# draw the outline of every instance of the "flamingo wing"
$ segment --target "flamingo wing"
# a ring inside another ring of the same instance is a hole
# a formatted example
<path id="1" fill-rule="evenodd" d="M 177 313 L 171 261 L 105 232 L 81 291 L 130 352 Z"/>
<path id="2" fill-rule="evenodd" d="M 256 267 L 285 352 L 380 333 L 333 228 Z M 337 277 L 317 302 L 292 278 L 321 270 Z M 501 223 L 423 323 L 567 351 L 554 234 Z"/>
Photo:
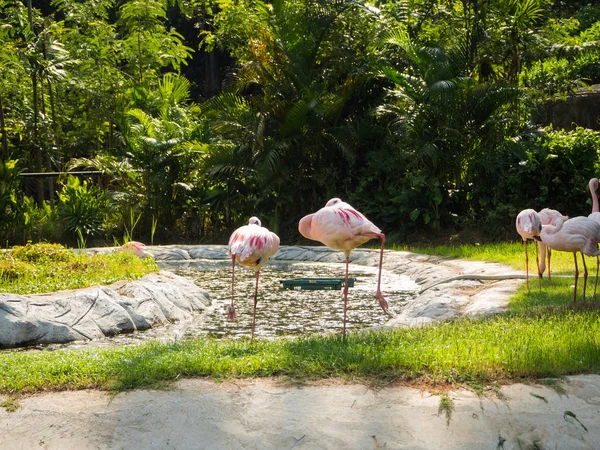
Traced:
<path id="1" fill-rule="evenodd" d="M 228 255 L 231 256 L 235 255 L 238 262 L 243 266 L 254 267 L 257 271 L 263 266 L 270 257 L 277 253 L 279 246 L 279 237 L 265 228 L 257 225 L 247 225 L 237 229 L 230 237 L 229 244 Z"/>
<path id="2" fill-rule="evenodd" d="M 327 205 L 315 213 L 304 217 L 299 224 L 299 231 L 306 237 L 312 240 L 320 241 L 325 245 L 333 249 L 338 250 L 348 251 L 355 248 L 380 234 L 381 230 L 372 223 L 361 213 L 347 203 L 338 201 L 332 205 L 330 201 Z"/>

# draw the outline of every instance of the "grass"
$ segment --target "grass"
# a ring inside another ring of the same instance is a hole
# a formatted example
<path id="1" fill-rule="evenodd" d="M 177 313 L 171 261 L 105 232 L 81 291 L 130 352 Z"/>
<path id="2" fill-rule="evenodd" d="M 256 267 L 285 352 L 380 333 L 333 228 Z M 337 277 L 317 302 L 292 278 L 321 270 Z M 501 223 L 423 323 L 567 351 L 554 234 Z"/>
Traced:
<path id="1" fill-rule="evenodd" d="M 376 383 L 398 380 L 426 382 L 430 384 L 463 383 L 485 384 L 500 380 L 516 380 L 563 376 L 578 373 L 597 373 L 600 369 L 600 310 L 592 308 L 582 309 L 555 308 L 533 313 L 516 313 L 499 315 L 481 320 L 468 319 L 441 323 L 435 326 L 357 333 L 351 333 L 345 342 L 338 336 L 300 338 L 295 340 L 261 341 L 252 343 L 248 340 L 224 341 L 197 339 L 176 343 L 149 342 L 136 346 L 82 350 L 67 350 L 32 352 L 13 352 L 0 355 L 0 392 L 10 393 L 68 389 L 99 388 L 118 391 L 141 387 L 153 387 L 183 377 L 207 377 L 224 378 L 281 376 L 296 380 L 312 380 L 333 377 L 366 380 Z"/>
<path id="2" fill-rule="evenodd" d="M 512 242 L 512 243 L 507 242 L 505 243 L 498 243 L 481 245 L 477 244 L 424 246 L 393 246 L 393 250 L 411 251 L 411 252 L 429 255 L 437 255 L 446 257 L 494 262 L 505 264 L 524 271 L 525 266 L 523 246 L 521 243 Z M 533 245 L 530 245 L 529 249 L 535 251 Z"/>
<path id="3" fill-rule="evenodd" d="M 534 308 L 564 305 L 573 300 L 574 272 L 574 262 L 572 253 L 554 251 L 552 255 L 551 264 L 553 278 L 548 281 L 547 270 L 541 284 L 536 277 L 535 253 L 537 248 L 531 241 L 528 245 L 529 258 L 530 290 L 523 286 L 516 295 L 510 299 L 509 306 L 512 310 L 524 311 Z M 401 250 L 424 254 L 444 256 L 445 257 L 501 263 L 520 271 L 525 271 L 525 256 L 523 244 L 519 242 L 479 245 L 472 245 L 417 247 L 396 247 L 395 250 Z M 589 275 L 586 293 L 586 298 L 589 302 L 593 296 L 596 270 L 596 262 L 594 258 L 586 257 Z M 580 255 L 578 255 L 578 261 L 580 273 L 577 298 L 581 303 L 583 294 L 583 268 Z"/>
<path id="4" fill-rule="evenodd" d="M 20 408 L 20 404 L 16 398 L 10 396 L 5 399 L 5 400 L 0 402 L 0 406 L 1 408 L 5 408 L 7 412 L 13 412 Z"/>
<path id="5" fill-rule="evenodd" d="M 101 284 L 106 285 L 121 280 L 137 279 L 149 273 L 158 271 L 158 267 L 152 258 L 140 259 L 131 252 L 118 252 L 107 255 L 96 255 L 90 256 L 76 253 L 57 244 L 29 244 L 25 246 L 15 246 L 10 252 L 0 253 L 0 292 L 18 294 L 22 295 L 88 287 Z"/>
<path id="6" fill-rule="evenodd" d="M 149 342 L 136 346 L 96 349 L 29 352 L 8 352 L 0 354 L 0 391 L 10 395 L 47 390 L 99 388 L 117 392 L 134 388 L 158 387 L 182 377 L 212 377 L 218 379 L 249 377 L 281 377 L 296 381 L 314 380 L 333 377 L 376 383 L 386 383 L 396 380 L 432 385 L 466 384 L 481 392 L 483 386 L 496 385 L 500 382 L 549 378 L 553 380 L 572 374 L 600 373 L 600 302 L 589 302 L 585 305 L 572 305 L 571 279 L 544 280 L 541 291 L 533 279 L 529 293 L 524 286 L 511 302 L 511 312 L 480 319 L 465 319 L 441 323 L 426 327 L 350 333 L 345 342 L 338 336 L 309 336 L 293 340 L 261 341 L 238 340 L 226 341 L 195 339 L 174 343 Z M 432 253 L 446 256 L 502 262 L 521 270 L 524 263 L 522 246 L 517 243 L 487 246 L 434 247 Z M 572 255 L 557 253 L 553 258 L 553 274 L 572 275 Z M 442 406 L 444 413 L 451 413 L 450 397 Z M 424 254 L 423 249 L 410 249 Z"/>

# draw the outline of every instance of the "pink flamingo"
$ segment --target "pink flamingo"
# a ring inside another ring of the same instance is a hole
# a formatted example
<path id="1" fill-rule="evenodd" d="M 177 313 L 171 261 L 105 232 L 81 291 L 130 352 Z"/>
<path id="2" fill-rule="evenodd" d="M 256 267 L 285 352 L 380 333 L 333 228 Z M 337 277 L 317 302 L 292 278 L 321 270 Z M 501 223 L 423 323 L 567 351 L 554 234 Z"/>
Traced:
<path id="1" fill-rule="evenodd" d="M 527 288 L 529 291 L 528 274 L 528 262 L 527 239 L 536 239 L 542 231 L 542 225 L 540 217 L 536 211 L 532 209 L 525 209 L 519 213 L 516 219 L 516 228 L 518 233 L 522 238 L 526 256 L 526 280 Z M 536 267 L 538 267 L 538 276 L 541 280 L 541 274 L 539 271 L 539 263 L 538 250 L 536 245 Z"/>
<path id="2" fill-rule="evenodd" d="M 275 255 L 279 248 L 280 239 L 276 234 L 261 226 L 260 220 L 256 217 L 251 217 L 248 224 L 239 228 L 234 231 L 229 240 L 228 249 L 228 254 L 232 259 L 232 291 L 231 304 L 228 310 L 228 319 L 231 320 L 235 319 L 236 315 L 234 304 L 234 282 L 235 262 L 237 261 L 241 266 L 254 268 L 256 277 L 254 296 L 254 304 L 252 326 L 252 339 L 253 339 L 255 328 L 255 320 L 257 300 L 257 293 L 259 281 L 259 273 L 261 269 L 271 256 Z"/>
<path id="3" fill-rule="evenodd" d="M 137 257 L 143 258 L 150 257 L 153 255 L 145 249 L 145 245 L 143 243 L 136 241 L 129 241 L 121 246 L 121 250 L 125 251 L 128 250 L 132 250 Z"/>
<path id="4" fill-rule="evenodd" d="M 555 225 L 549 225 L 544 227 L 540 234 L 541 241 L 548 247 L 560 251 L 572 252 L 574 256 L 575 268 L 575 276 L 574 303 L 576 302 L 578 278 L 579 272 L 577 262 L 577 252 L 581 252 L 584 269 L 583 302 L 585 297 L 588 273 L 584 255 L 593 256 L 599 256 L 600 252 L 597 247 L 600 236 L 600 224 L 586 217 L 575 217 L 564 222 L 558 218 Z"/>
<path id="5" fill-rule="evenodd" d="M 588 184 L 592 198 L 592 214 L 600 211 L 598 200 L 597 192 L 599 184 L 599 180 L 596 178 L 591 178 Z"/>
<path id="6" fill-rule="evenodd" d="M 556 225 L 556 220 L 561 219 L 564 223 L 569 217 L 564 215 L 558 211 L 553 209 L 545 208 L 538 212 L 538 213 L 543 227 L 547 225 Z M 545 270 L 545 260 L 544 255 L 547 254 L 548 260 L 548 279 L 551 280 L 551 249 L 546 247 L 541 241 L 537 241 L 540 248 L 540 253 L 542 253 L 542 258 L 539 265 L 539 273 L 542 277 Z"/>
<path id="7" fill-rule="evenodd" d="M 346 266 L 344 290 L 344 313 L 343 336 L 346 337 L 346 323 L 348 288 L 348 276 L 349 256 L 353 249 L 374 238 L 379 238 L 381 242 L 378 279 L 376 296 L 382 309 L 387 312 L 388 304 L 380 290 L 383 254 L 385 241 L 385 236 L 378 227 L 371 222 L 361 213 L 348 204 L 336 197 L 327 202 L 326 206 L 315 213 L 303 217 L 299 223 L 299 232 L 308 239 L 319 241 L 328 247 L 337 250 L 344 251 L 346 258 Z"/>
<path id="8" fill-rule="evenodd" d="M 600 211 L 597 192 L 599 184 L 598 178 L 591 178 L 588 184 L 591 196 L 592 196 L 592 213 L 587 217 L 600 224 Z M 594 293 L 594 299 L 596 296 L 598 280 L 598 274 L 600 267 L 600 260 L 598 257 L 597 259 L 596 278 L 595 282 Z"/>

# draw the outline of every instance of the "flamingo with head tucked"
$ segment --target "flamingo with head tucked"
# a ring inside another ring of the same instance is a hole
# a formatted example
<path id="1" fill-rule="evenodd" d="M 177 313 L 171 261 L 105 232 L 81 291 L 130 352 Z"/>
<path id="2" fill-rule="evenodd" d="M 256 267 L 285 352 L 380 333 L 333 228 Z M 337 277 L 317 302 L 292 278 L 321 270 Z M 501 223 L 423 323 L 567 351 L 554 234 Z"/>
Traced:
<path id="1" fill-rule="evenodd" d="M 261 226 L 260 220 L 256 217 L 251 217 L 248 224 L 235 230 L 229 239 L 228 254 L 232 259 L 232 280 L 231 303 L 228 310 L 228 319 L 233 320 L 236 316 L 234 301 L 235 261 L 237 261 L 241 266 L 253 268 L 255 272 L 256 278 L 254 296 L 254 304 L 252 326 L 252 340 L 254 335 L 257 298 L 257 293 L 259 281 L 259 272 L 269 258 L 277 253 L 280 241 L 278 236 L 266 228 Z"/>
<path id="2" fill-rule="evenodd" d="M 541 219 L 536 211 L 532 209 L 525 209 L 518 214 L 516 220 L 516 228 L 518 233 L 522 238 L 526 256 L 526 280 L 527 288 L 529 291 L 528 274 L 528 261 L 527 240 L 532 239 L 538 239 L 542 229 Z M 536 267 L 538 267 L 538 276 L 541 280 L 541 275 L 539 271 L 539 263 L 538 250 L 536 245 Z"/>
<path id="3" fill-rule="evenodd" d="M 129 241 L 120 247 L 122 251 L 132 250 L 135 255 L 141 258 L 152 257 L 153 255 L 147 251 L 144 244 L 140 242 L 136 241 Z"/>
<path id="4" fill-rule="evenodd" d="M 385 234 L 362 214 L 347 203 L 338 198 L 333 198 L 327 202 L 326 206 L 317 211 L 302 218 L 299 223 L 299 232 L 308 239 L 319 241 L 331 249 L 344 251 L 346 259 L 346 266 L 344 292 L 344 305 L 343 336 L 346 337 L 346 323 L 348 288 L 348 276 L 349 256 L 353 249 L 374 238 L 379 238 L 381 243 L 378 278 L 376 296 L 382 309 L 387 312 L 388 304 L 381 292 L 381 276 L 383 256 L 385 241 Z"/>
<path id="5" fill-rule="evenodd" d="M 584 269 L 583 301 L 585 301 L 585 296 L 588 273 L 584 255 L 593 256 L 599 256 L 600 252 L 597 247 L 600 236 L 600 224 L 586 217 L 575 217 L 564 222 L 558 218 L 555 225 L 549 225 L 544 227 L 541 232 L 539 237 L 546 246 L 555 250 L 572 252 L 574 256 L 575 268 L 575 277 L 574 302 L 576 302 L 579 271 L 577 263 L 577 252 L 581 252 Z"/>
<path id="6" fill-rule="evenodd" d="M 538 212 L 538 213 L 543 227 L 547 225 L 555 225 L 558 219 L 565 221 L 570 217 L 564 215 L 558 211 L 553 209 L 545 208 Z M 545 269 L 545 256 L 547 253 L 548 261 L 548 279 L 551 279 L 551 261 L 552 251 L 548 246 L 547 248 L 542 241 L 538 241 L 538 245 L 540 248 L 540 253 L 542 254 L 542 258 L 540 262 L 538 267 L 540 276 L 543 276 Z"/>

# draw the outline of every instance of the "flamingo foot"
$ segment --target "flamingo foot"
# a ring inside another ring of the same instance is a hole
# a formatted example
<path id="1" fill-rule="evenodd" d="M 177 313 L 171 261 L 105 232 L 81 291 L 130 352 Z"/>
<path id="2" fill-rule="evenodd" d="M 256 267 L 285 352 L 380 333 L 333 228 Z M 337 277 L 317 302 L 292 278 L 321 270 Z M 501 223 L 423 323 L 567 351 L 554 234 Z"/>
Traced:
<path id="1" fill-rule="evenodd" d="M 228 310 L 228 320 L 231 321 L 235 319 L 236 319 L 237 315 L 235 309 L 233 305 L 229 305 Z"/>
<path id="2" fill-rule="evenodd" d="M 378 290 L 376 293 L 376 297 L 378 300 L 380 305 L 384 312 L 388 313 L 388 307 L 389 307 L 388 303 L 381 292 L 381 291 Z"/>

